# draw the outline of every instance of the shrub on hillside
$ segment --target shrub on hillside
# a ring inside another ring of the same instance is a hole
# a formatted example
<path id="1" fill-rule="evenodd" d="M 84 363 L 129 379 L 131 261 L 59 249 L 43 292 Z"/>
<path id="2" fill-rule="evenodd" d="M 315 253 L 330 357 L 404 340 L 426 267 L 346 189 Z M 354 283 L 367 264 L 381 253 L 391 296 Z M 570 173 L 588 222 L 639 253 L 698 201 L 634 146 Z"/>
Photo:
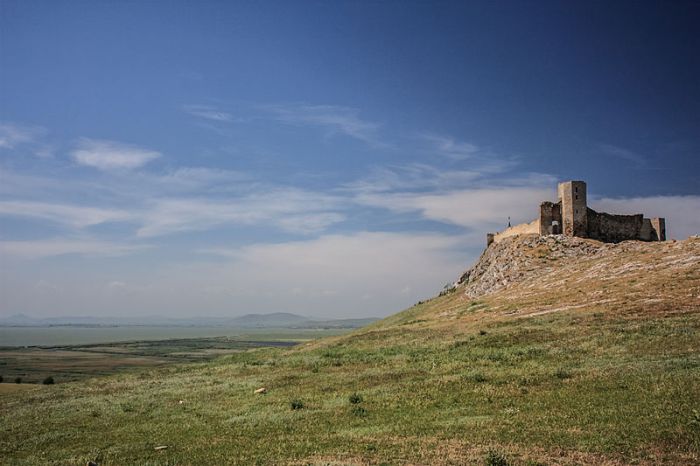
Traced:
<path id="1" fill-rule="evenodd" d="M 358 404 L 362 402 L 363 400 L 362 396 L 356 393 L 353 393 L 349 398 L 349 402 L 352 404 Z"/>
<path id="2" fill-rule="evenodd" d="M 508 466 L 509 464 L 504 454 L 498 451 L 490 450 L 487 455 L 485 459 L 485 466 Z"/>
<path id="3" fill-rule="evenodd" d="M 49 376 L 45 378 L 42 383 L 45 385 L 50 385 L 55 383 L 54 378 L 51 376 Z"/>
<path id="4" fill-rule="evenodd" d="M 690 424 L 693 428 L 700 430 L 700 411 L 693 409 L 692 412 Z"/>
<path id="5" fill-rule="evenodd" d="M 449 283 L 444 286 L 442 291 L 439 294 L 440 297 L 450 294 L 456 291 L 457 287 L 453 284 Z"/>
<path id="6" fill-rule="evenodd" d="M 299 410 L 304 408 L 304 405 L 302 401 L 298 399 L 294 399 L 296 400 L 292 400 L 290 404 L 292 410 Z"/>
<path id="7" fill-rule="evenodd" d="M 22 378 L 20 377 L 16 377 L 14 380 L 15 383 L 17 384 L 21 384 L 22 380 Z"/>

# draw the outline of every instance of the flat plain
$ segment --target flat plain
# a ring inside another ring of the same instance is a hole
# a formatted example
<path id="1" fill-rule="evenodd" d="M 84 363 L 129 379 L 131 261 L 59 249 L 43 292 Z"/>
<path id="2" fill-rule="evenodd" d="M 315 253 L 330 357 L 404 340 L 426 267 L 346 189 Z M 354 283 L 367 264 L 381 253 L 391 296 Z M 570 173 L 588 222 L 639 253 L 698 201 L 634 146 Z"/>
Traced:
<path id="1" fill-rule="evenodd" d="M 64 345 L 49 345 L 21 347 L 0 346 L 0 374 L 6 383 L 13 383 L 18 376 L 23 384 L 39 383 L 51 376 L 57 384 L 91 377 L 172 364 L 210 360 L 220 356 L 259 347 L 287 347 L 319 337 L 341 334 L 349 330 L 248 329 L 244 330 L 239 329 L 234 336 L 125 341 Z M 44 341 L 63 341 L 72 329 L 78 333 L 79 340 L 89 327 L 57 327 L 44 328 L 30 327 L 31 338 L 35 339 L 42 334 Z M 133 338 L 133 327 L 118 328 L 110 328 L 109 337 Z M 147 335 L 167 336 L 168 327 L 145 329 Z M 198 328 L 187 328 L 188 332 L 197 333 Z M 7 328 L 17 330 L 17 326 Z M 219 333 L 225 332 L 219 328 Z"/>
<path id="2" fill-rule="evenodd" d="M 197 338 L 213 338 L 224 337 L 254 340 L 280 340 L 291 339 L 297 341 L 331 335 L 347 333 L 348 329 L 325 329 L 249 328 L 218 326 L 158 326 L 154 325 L 106 326 L 54 325 L 56 326 L 0 326 L 0 347 L 48 346 L 68 346 L 112 342 L 145 341 Z"/>

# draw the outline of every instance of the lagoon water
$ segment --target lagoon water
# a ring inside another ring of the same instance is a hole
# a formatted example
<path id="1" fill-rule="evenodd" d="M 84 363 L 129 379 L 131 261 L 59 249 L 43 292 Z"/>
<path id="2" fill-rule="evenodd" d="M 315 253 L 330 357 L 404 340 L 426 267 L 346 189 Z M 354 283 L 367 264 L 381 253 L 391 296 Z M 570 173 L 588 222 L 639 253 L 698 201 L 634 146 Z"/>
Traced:
<path id="1" fill-rule="evenodd" d="M 216 327 L 142 326 L 121 326 L 95 327 L 73 326 L 52 326 L 48 327 L 0 327 L 0 346 L 39 346 L 72 345 L 118 342 L 144 340 L 161 340 L 181 338 L 228 337 L 241 337 L 247 339 L 272 340 L 288 340 L 310 339 L 332 334 L 345 333 L 350 330 L 338 330 L 334 331 L 306 329 L 246 329 L 220 326 Z"/>

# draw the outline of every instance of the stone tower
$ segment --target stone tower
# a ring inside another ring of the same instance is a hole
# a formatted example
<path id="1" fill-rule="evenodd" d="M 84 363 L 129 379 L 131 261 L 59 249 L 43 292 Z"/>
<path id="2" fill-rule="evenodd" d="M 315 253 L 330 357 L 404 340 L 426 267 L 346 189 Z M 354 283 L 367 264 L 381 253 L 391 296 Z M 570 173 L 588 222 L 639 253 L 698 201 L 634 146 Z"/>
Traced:
<path id="1" fill-rule="evenodd" d="M 558 184 L 558 197 L 561 204 L 562 233 L 567 236 L 587 237 L 588 225 L 586 190 L 586 183 L 583 181 L 566 181 Z"/>

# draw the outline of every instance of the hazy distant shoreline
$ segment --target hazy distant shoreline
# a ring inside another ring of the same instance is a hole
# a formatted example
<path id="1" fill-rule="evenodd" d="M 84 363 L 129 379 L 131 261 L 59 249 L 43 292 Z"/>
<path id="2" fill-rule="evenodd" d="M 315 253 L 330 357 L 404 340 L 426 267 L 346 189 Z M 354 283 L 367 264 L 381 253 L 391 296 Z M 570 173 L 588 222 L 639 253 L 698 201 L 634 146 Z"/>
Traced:
<path id="1" fill-rule="evenodd" d="M 69 323 L 65 324 L 0 324 L 0 328 L 6 327 L 11 328 L 43 328 L 66 327 L 95 328 L 122 327 L 216 327 L 216 325 L 179 324 L 102 324 L 90 324 Z M 223 328 L 227 326 L 219 326 Z M 243 327 L 235 327 L 239 329 Z"/>
<path id="2" fill-rule="evenodd" d="M 261 340 L 283 340 L 293 333 L 297 336 L 307 337 L 311 339 L 323 336 L 347 333 L 350 329 L 301 329 L 279 328 L 248 328 L 224 326 L 123 325 L 101 326 L 73 325 L 33 326 L 10 326 L 2 325 L 0 329 L 0 347 L 12 347 L 39 346 L 43 347 L 69 345 L 78 345 L 138 341 L 147 341 L 194 338 L 236 337 L 247 336 Z"/>

